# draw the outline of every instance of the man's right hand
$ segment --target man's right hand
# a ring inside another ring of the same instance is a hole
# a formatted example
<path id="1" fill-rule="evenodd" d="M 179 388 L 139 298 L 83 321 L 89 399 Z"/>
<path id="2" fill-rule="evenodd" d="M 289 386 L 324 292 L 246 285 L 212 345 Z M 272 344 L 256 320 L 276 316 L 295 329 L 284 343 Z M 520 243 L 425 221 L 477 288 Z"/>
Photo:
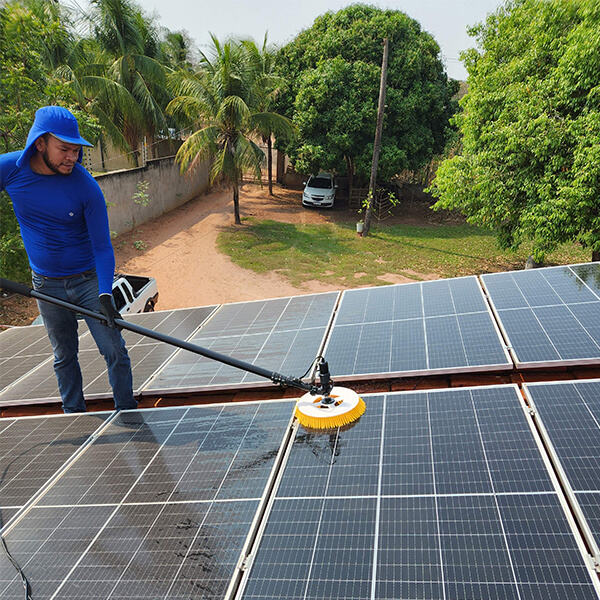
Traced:
<path id="1" fill-rule="evenodd" d="M 99 297 L 101 313 L 106 319 L 106 325 L 111 328 L 115 328 L 122 329 L 115 323 L 115 319 L 122 319 L 121 315 L 114 307 L 111 294 L 101 294 Z"/>

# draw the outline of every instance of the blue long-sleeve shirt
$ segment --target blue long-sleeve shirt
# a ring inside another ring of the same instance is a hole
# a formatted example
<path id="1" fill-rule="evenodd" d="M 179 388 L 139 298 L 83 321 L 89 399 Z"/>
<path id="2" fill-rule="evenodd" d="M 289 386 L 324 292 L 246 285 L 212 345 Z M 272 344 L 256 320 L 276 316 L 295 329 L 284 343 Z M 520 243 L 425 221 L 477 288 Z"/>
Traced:
<path id="1" fill-rule="evenodd" d="M 45 175 L 32 172 L 27 160 L 20 169 L 15 164 L 21 152 L 17 151 L 0 155 L 0 190 L 6 189 L 11 199 L 31 268 L 37 273 L 50 277 L 59 277 L 76 274 L 95 268 L 98 275 L 99 293 L 111 293 L 115 266 L 114 252 L 111 244 L 107 211 L 103 193 L 95 180 L 81 164 L 77 163 L 70 175 Z"/>

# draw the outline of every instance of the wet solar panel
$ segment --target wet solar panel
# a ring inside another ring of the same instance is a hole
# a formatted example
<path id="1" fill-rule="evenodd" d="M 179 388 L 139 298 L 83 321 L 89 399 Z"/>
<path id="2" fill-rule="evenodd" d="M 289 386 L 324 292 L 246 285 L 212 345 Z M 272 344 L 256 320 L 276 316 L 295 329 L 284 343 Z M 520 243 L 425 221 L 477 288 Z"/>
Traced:
<path id="1" fill-rule="evenodd" d="M 265 501 L 266 489 L 291 421 L 293 401 L 274 401 L 265 403 L 218 405 L 120 412 L 43 495 L 4 534 L 9 549 L 28 576 L 34 598 L 224 598 L 257 518 L 257 510 Z M 4 555 L 0 555 L 0 598 L 19 598 L 23 587 L 14 569 Z"/>

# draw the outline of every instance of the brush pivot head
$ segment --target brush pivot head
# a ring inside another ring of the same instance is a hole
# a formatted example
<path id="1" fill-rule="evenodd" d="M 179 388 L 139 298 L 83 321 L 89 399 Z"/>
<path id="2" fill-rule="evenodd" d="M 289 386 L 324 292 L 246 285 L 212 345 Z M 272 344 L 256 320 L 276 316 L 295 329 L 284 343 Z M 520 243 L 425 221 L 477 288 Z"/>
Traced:
<path id="1" fill-rule="evenodd" d="M 351 423 L 360 417 L 365 411 L 366 407 L 364 401 L 353 391 L 347 388 L 334 386 L 328 394 L 306 393 L 300 398 L 296 406 L 295 415 L 301 425 L 314 429 L 321 429 L 336 428 Z"/>

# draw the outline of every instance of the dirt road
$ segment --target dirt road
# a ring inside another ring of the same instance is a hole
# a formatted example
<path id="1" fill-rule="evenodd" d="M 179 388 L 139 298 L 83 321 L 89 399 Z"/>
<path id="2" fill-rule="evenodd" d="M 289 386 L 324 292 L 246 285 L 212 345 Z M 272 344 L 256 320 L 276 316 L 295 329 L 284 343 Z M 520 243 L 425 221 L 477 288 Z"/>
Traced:
<path id="1" fill-rule="evenodd" d="M 318 281 L 310 281 L 297 288 L 277 273 L 260 274 L 241 268 L 217 250 L 216 239 L 222 229 L 233 224 L 233 206 L 230 190 L 214 189 L 210 193 L 200 196 L 180 207 L 113 240 L 117 269 L 122 272 L 152 276 L 157 279 L 160 297 L 157 309 L 161 310 L 296 295 L 342 289 L 339 284 L 334 287 Z M 241 188 L 240 201 L 242 217 L 247 216 L 293 223 L 323 223 L 333 221 L 356 221 L 356 215 L 353 211 L 340 207 L 329 210 L 304 209 L 301 205 L 301 192 L 274 185 L 275 197 L 270 197 L 266 186 L 262 187 L 256 184 L 246 184 Z M 33 300 L 13 296 L 10 300 L 0 299 L 0 326 L 27 325 L 39 312 Z M 440 219 L 423 203 L 415 203 L 404 209 L 401 216 L 389 220 L 419 225 Z M 389 284 L 413 281 L 392 273 L 386 280 Z M 436 278 L 431 274 L 417 274 L 422 279 Z M 350 287 L 360 287 L 358 280 Z"/>
<path id="2" fill-rule="evenodd" d="M 118 270 L 128 273 L 153 276 L 157 279 L 160 297 L 157 309 L 169 309 L 229 302 L 252 300 L 325 291 L 337 289 L 317 281 L 309 282 L 299 288 L 292 286 L 286 279 L 275 273 L 258 274 L 235 265 L 228 257 L 218 252 L 216 242 L 219 232 L 233 223 L 233 206 L 230 191 L 216 190 L 197 198 L 179 208 L 116 239 L 114 244 Z M 267 189 L 247 183 L 242 189 L 240 202 L 242 215 L 300 223 L 326 222 L 330 217 L 326 211 L 306 210 L 300 206 L 300 193 L 275 187 L 275 198 L 269 199 Z M 147 245 L 143 252 L 135 249 L 135 242 Z"/>

